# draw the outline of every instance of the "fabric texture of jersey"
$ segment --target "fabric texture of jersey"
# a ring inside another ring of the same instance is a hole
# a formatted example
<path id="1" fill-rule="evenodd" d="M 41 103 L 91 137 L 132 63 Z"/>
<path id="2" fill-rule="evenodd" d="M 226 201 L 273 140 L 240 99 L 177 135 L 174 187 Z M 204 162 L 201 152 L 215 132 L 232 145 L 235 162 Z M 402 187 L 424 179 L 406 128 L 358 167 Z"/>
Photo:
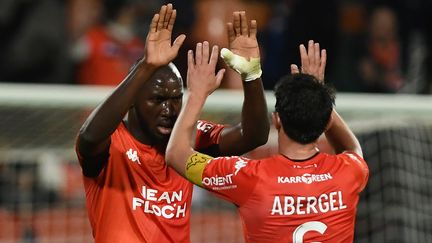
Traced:
<path id="1" fill-rule="evenodd" d="M 300 162 L 293 161 L 281 155 L 276 155 L 272 157 L 260 160 L 251 160 L 241 157 L 221 157 L 210 160 L 204 170 L 202 177 L 203 187 L 215 193 L 221 197 L 237 205 L 242 221 L 246 242 L 293 242 L 297 243 L 308 242 L 352 242 L 353 240 L 356 211 L 360 193 L 366 185 L 368 177 L 368 168 L 366 162 L 360 157 L 353 153 L 344 153 L 337 155 L 320 153 L 308 160 Z"/>
<path id="2" fill-rule="evenodd" d="M 100 26 L 92 29 L 85 35 L 90 49 L 89 57 L 80 64 L 78 71 L 78 81 L 80 84 L 103 85 L 115 86 L 121 82 L 127 74 L 132 64 L 142 57 L 144 50 L 144 43 L 138 38 L 134 38 L 126 43 L 121 43 L 110 36 L 106 28 Z"/>
<path id="3" fill-rule="evenodd" d="M 151 146 L 142 144 L 131 135 L 122 122 L 111 137 L 110 153 L 107 164 L 98 176 L 94 178 L 84 176 L 84 183 L 86 194 L 87 208 L 95 242 L 126 242 L 130 243 L 155 242 L 189 242 L 191 197 L 193 188 L 191 183 L 179 175 L 172 169 L 165 164 L 164 155 Z M 206 124 L 211 128 L 205 131 L 198 129 L 197 138 L 209 145 L 218 141 L 220 132 L 224 126 L 201 121 L 202 124 Z M 201 143 L 196 143 L 196 149 L 204 148 Z M 101 163 L 101 161 L 90 161 L 96 163 Z M 79 160 L 84 160 L 78 154 Z"/>

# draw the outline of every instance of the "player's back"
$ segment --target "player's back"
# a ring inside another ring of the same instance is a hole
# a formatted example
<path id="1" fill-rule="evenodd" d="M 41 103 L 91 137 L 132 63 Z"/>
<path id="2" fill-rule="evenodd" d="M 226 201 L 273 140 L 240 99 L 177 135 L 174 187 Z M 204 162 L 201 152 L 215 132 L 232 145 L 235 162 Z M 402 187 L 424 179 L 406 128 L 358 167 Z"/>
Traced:
<path id="1" fill-rule="evenodd" d="M 359 193 L 363 188 L 367 180 L 367 167 L 365 162 L 356 155 L 348 153 L 337 155 L 331 155 L 320 153 L 308 161 L 293 161 L 281 155 L 255 162 L 255 176 L 258 180 L 253 191 L 247 200 L 239 209 L 246 226 L 246 233 L 252 242 L 261 242 L 275 240 L 286 242 L 353 242 L 354 224 Z"/>
<path id="2" fill-rule="evenodd" d="M 337 155 L 319 153 L 306 161 L 293 161 L 281 155 L 277 155 L 263 160 L 251 160 L 240 157 L 221 157 L 210 160 L 206 166 L 202 176 L 202 186 L 237 205 L 243 222 L 245 238 L 247 242 L 293 242 L 297 243 L 308 242 L 352 242 L 354 233 L 354 227 L 356 208 L 359 198 L 359 194 L 363 189 L 368 179 L 368 169 L 365 161 L 357 155 L 352 153 L 345 153 Z"/>

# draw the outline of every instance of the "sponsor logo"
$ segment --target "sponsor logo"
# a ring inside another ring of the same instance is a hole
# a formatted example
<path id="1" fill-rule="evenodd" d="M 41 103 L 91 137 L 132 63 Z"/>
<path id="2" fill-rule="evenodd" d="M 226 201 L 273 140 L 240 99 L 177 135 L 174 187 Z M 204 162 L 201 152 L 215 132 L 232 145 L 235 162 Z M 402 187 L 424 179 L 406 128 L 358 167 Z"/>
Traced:
<path id="1" fill-rule="evenodd" d="M 309 165 L 305 165 L 307 166 L 301 165 L 293 165 L 293 168 L 298 169 L 305 169 L 314 167 L 316 168 L 319 166 L 316 164 L 313 164 Z"/>
<path id="2" fill-rule="evenodd" d="M 236 176 L 237 174 L 240 170 L 242 168 L 246 166 L 247 164 L 247 162 L 243 160 L 240 157 L 239 159 L 235 164 L 234 168 L 236 169 L 234 173 Z"/>
<path id="3" fill-rule="evenodd" d="M 333 179 L 332 175 L 330 173 L 322 174 L 312 174 L 306 173 L 300 176 L 293 176 L 289 177 L 283 176 L 278 176 L 277 181 L 280 184 L 286 184 L 284 183 L 290 184 L 301 183 L 310 184 L 316 182 L 321 182 Z"/>
<path id="4" fill-rule="evenodd" d="M 137 151 L 136 151 L 131 148 L 126 152 L 126 154 L 127 156 L 129 160 L 130 160 L 135 163 L 140 164 L 141 164 L 138 156 Z"/>
<path id="5" fill-rule="evenodd" d="M 223 186 L 232 185 L 233 181 L 232 180 L 233 173 L 223 176 L 218 176 L 218 175 L 211 177 L 204 177 L 202 180 L 203 185 L 208 186 Z"/>
<path id="6" fill-rule="evenodd" d="M 238 186 L 233 183 L 233 177 L 238 174 L 238 173 L 241 169 L 247 165 L 247 162 L 242 159 L 243 158 L 238 158 L 238 160 L 234 165 L 234 172 L 232 173 L 221 176 L 217 175 L 210 177 L 204 177 L 202 180 L 202 184 L 206 186 L 206 187 L 210 187 L 214 190 L 223 190 L 235 188 Z"/>
<path id="7" fill-rule="evenodd" d="M 143 186 L 140 197 L 132 197 L 132 210 L 141 210 L 147 214 L 151 214 L 168 219 L 175 218 L 184 218 L 186 215 L 187 206 L 186 202 L 183 202 L 183 191 L 161 191 Z"/>
<path id="8" fill-rule="evenodd" d="M 197 129 L 200 130 L 205 133 L 212 129 L 213 127 L 213 125 L 208 123 L 202 122 L 204 121 L 199 121 L 197 124 Z"/>

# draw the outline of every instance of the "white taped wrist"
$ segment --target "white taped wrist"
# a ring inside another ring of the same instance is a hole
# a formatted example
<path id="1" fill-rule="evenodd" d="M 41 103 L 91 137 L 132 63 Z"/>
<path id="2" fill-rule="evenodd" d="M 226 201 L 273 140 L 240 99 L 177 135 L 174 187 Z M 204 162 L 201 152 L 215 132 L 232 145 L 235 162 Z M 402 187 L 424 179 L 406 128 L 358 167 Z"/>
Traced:
<path id="1" fill-rule="evenodd" d="M 228 66 L 232 68 L 241 75 L 243 81 L 252 81 L 261 77 L 262 73 L 260 62 L 260 58 L 250 58 L 249 62 L 246 58 L 235 54 L 228 49 L 226 48 L 222 48 L 221 52 L 221 56 L 224 61 Z"/>

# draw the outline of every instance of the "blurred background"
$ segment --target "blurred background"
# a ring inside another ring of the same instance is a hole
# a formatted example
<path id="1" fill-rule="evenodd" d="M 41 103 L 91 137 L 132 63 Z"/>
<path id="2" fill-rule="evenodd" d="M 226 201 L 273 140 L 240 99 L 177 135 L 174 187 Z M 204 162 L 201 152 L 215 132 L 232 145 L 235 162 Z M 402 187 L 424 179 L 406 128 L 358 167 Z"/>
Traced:
<path id="1" fill-rule="evenodd" d="M 261 49 L 264 87 L 268 90 L 269 111 L 273 111 L 274 102 L 271 90 L 281 76 L 289 73 L 289 64 L 300 64 L 298 46 L 312 38 L 328 51 L 326 80 L 334 85 L 339 92 L 337 108 L 359 137 L 371 170 L 370 180 L 359 205 L 356 230 L 356 242 L 432 242 L 432 80 L 432 0 L 272 0 L 268 1 L 248 0 L 171 0 L 177 10 L 174 36 L 184 33 L 188 37 L 175 62 L 185 80 L 187 68 L 186 51 L 205 40 L 223 47 L 227 46 L 225 23 L 230 20 L 234 10 L 246 10 L 248 18 L 258 21 L 258 39 Z M 131 64 L 142 56 L 145 39 L 151 17 L 167 1 L 141 0 L 0 0 L 0 242 L 92 242 L 91 232 L 85 209 L 84 192 L 80 170 L 73 151 L 74 139 L 83 121 L 89 113 L 125 76 Z M 192 223 L 192 242 L 243 242 L 241 226 L 235 208 L 197 189 L 194 199 Z M 210 100 L 203 117 L 214 121 L 232 124 L 238 122 L 241 109 L 241 83 L 230 82 L 230 76 L 228 72 L 222 84 L 223 90 Z M 248 154 L 258 158 L 275 152 L 276 137 L 272 130 L 268 144 Z"/>
<path id="2" fill-rule="evenodd" d="M 173 4 L 179 12 L 175 26 L 175 36 L 184 32 L 187 36 L 186 42 L 175 62 L 182 72 L 186 73 L 186 51 L 197 43 L 206 40 L 224 47 L 228 46 L 224 23 L 231 20 L 233 10 L 246 10 L 249 18 L 258 20 L 259 32 L 258 36 L 261 49 L 265 88 L 271 90 L 280 76 L 288 73 L 290 63 L 299 63 L 298 45 L 313 39 L 329 52 L 327 79 L 340 91 L 357 92 L 410 93 L 431 93 L 432 73 L 432 17 L 431 12 L 432 0 L 326 0 L 273 0 L 269 1 L 247 0 L 215 0 L 179 1 L 173 0 Z M 165 1 L 144 0 L 1 0 L 0 5 L 0 80 L 5 82 L 115 85 L 121 81 L 131 64 L 142 55 L 144 42 L 150 19 Z M 229 82 L 228 76 L 223 84 L 224 88 L 239 88 L 240 84 Z"/>

